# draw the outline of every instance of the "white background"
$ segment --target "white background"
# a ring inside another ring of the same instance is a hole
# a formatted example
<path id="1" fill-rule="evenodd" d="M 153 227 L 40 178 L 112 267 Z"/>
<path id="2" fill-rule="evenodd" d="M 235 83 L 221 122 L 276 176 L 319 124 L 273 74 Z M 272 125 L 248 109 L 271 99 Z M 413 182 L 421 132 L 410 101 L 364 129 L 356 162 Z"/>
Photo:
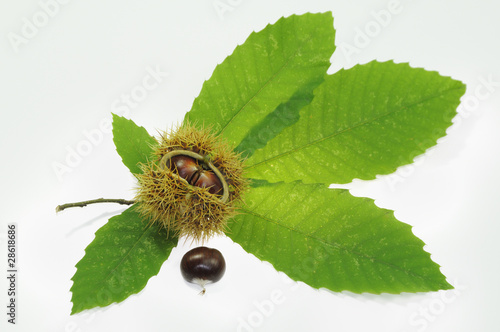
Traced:
<path id="1" fill-rule="evenodd" d="M 0 268 L 6 272 L 6 223 L 18 224 L 18 256 L 19 260 L 17 326 L 6 324 L 7 278 L 0 277 L 1 330 L 16 331 L 403 331 L 498 331 L 499 220 L 500 152 L 500 69 L 499 60 L 500 4 L 493 0 L 402 1 L 382 26 L 372 14 L 391 8 L 388 1 L 361 0 L 355 1 L 252 1 L 248 0 L 194 1 L 70 1 L 52 8 L 52 16 L 47 16 L 38 1 L 0 1 L 0 91 L 1 131 Z M 400 168 L 396 175 L 384 176 L 375 181 L 353 183 L 347 186 L 354 195 L 374 198 L 379 206 L 394 210 L 397 219 L 410 224 L 456 290 L 436 293 L 373 296 L 315 290 L 305 285 L 293 283 L 267 263 L 263 263 L 226 238 L 216 238 L 207 245 L 219 248 L 226 257 L 227 273 L 220 282 L 208 288 L 206 296 L 197 296 L 198 289 L 184 282 L 179 272 L 179 260 L 190 247 L 189 243 L 175 248 L 157 276 L 151 279 L 144 290 L 121 303 L 71 316 L 71 278 L 96 230 L 124 209 L 118 205 L 108 204 L 68 210 L 56 215 L 54 209 L 57 204 L 100 197 L 133 198 L 134 181 L 114 149 L 111 134 L 100 131 L 99 126 L 119 106 L 130 118 L 153 134 L 181 121 L 213 69 L 252 33 L 286 15 L 333 11 L 337 47 L 329 73 L 374 59 L 404 62 L 462 80 L 469 89 L 448 136 L 412 165 Z M 150 70 L 169 73 L 138 102 L 126 107 L 121 96 L 138 90 Z M 55 163 L 67 164 L 69 150 L 86 149 L 87 153 L 59 178 L 54 170 Z M 273 294 L 280 294 L 280 302 L 268 307 Z M 26 22 L 36 23 L 40 26 L 30 33 Z M 341 47 L 356 47 L 355 53 L 342 52 Z M 14 35 L 24 39 L 19 45 L 12 41 Z M 95 133 L 91 144 L 85 133 Z M 265 303 L 264 315 L 256 306 Z M 363 40 L 360 30 L 371 35 Z M 216 4 L 226 9 L 218 12 Z"/>

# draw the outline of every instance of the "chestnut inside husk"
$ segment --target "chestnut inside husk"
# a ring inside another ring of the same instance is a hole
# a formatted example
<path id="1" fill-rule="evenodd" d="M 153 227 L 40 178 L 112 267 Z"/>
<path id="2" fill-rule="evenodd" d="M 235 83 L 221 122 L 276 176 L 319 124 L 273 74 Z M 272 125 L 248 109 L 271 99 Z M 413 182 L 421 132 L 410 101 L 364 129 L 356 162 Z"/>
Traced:
<path id="1" fill-rule="evenodd" d="M 204 188 L 209 188 L 209 192 L 212 194 L 221 194 L 223 190 L 223 187 L 220 179 L 205 165 L 194 158 L 184 155 L 176 155 L 167 160 L 167 167 L 173 171 L 175 170 L 179 176 L 187 181 L 191 185 Z"/>

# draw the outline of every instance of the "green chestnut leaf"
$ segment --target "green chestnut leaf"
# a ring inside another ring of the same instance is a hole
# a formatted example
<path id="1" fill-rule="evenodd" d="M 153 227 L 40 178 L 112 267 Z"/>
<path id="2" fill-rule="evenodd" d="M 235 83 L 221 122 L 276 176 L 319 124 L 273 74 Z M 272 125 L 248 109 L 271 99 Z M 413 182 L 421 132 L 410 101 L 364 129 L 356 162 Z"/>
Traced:
<path id="1" fill-rule="evenodd" d="M 150 278 L 158 273 L 162 264 L 169 256 L 171 251 L 177 244 L 177 238 L 169 235 L 165 229 L 159 229 L 144 221 L 142 217 L 136 212 L 133 205 L 119 215 L 110 218 L 108 222 L 96 232 L 95 238 L 85 250 L 85 255 L 76 265 L 77 271 L 73 277 L 73 285 L 71 289 L 73 306 L 72 314 L 98 306 L 103 307 L 115 302 L 121 302 L 131 295 L 137 293 L 143 289 Z"/>
<path id="2" fill-rule="evenodd" d="M 151 153 L 151 147 L 159 143 L 150 135 L 149 135 L 145 128 L 137 126 L 133 121 L 117 115 L 113 113 L 113 139 L 118 153 L 121 157 L 124 165 L 128 167 L 132 174 L 136 174 L 140 173 L 139 163 L 146 163 Z"/>
<path id="3" fill-rule="evenodd" d="M 308 13 L 300 16 L 294 15 L 281 19 L 259 32 L 253 32 L 243 44 L 235 48 L 234 52 L 216 67 L 210 79 L 204 83 L 199 96 L 195 99 L 191 111 L 186 114 L 185 120 L 213 127 L 214 131 L 233 144 L 237 145 L 247 136 L 254 126 L 265 126 L 266 117 L 282 104 L 287 102 L 294 96 L 305 94 L 307 99 L 307 90 L 311 91 L 322 82 L 330 65 L 330 58 L 335 48 L 334 39 L 333 19 L 331 13 L 312 14 Z M 291 116 L 290 125 L 295 120 Z"/>
<path id="4" fill-rule="evenodd" d="M 268 141 L 277 136 L 284 129 L 292 125 L 300 119 L 299 111 L 311 102 L 314 97 L 311 88 L 306 88 L 297 91 L 288 101 L 279 105 L 273 112 L 269 114 L 258 124 L 251 128 L 247 135 L 246 135 L 235 149 L 235 151 L 241 153 L 244 157 L 248 158 L 258 149 L 265 147 Z"/>
<path id="5" fill-rule="evenodd" d="M 424 243 L 413 234 L 410 226 L 395 219 L 392 211 L 378 208 L 371 199 L 354 197 L 347 190 L 331 189 L 322 184 L 304 184 L 300 182 L 284 183 L 268 183 L 261 181 L 245 197 L 246 204 L 241 208 L 243 213 L 231 220 L 227 234 L 232 239 L 258 258 L 270 262 L 278 271 L 282 271 L 294 280 L 301 281 L 315 288 L 327 288 L 333 291 L 350 291 L 356 293 L 368 292 L 377 294 L 384 293 L 421 292 L 453 288 L 441 273 L 437 264 L 430 259 L 430 254 L 423 250 Z"/>
<path id="6" fill-rule="evenodd" d="M 374 179 L 376 175 L 389 174 L 395 171 L 397 167 L 413 162 L 414 158 L 436 144 L 437 139 L 444 136 L 454 116 L 461 97 L 465 92 L 464 84 L 450 78 L 441 76 L 437 73 L 411 67 L 407 64 L 396 64 L 391 61 L 382 63 L 374 61 L 367 64 L 340 71 L 327 77 L 324 82 L 314 92 L 314 100 L 300 111 L 300 120 L 287 128 L 263 147 L 255 152 L 247 161 L 247 176 L 273 182 L 298 180 L 308 183 L 347 183 L 356 178 L 367 180 Z"/>

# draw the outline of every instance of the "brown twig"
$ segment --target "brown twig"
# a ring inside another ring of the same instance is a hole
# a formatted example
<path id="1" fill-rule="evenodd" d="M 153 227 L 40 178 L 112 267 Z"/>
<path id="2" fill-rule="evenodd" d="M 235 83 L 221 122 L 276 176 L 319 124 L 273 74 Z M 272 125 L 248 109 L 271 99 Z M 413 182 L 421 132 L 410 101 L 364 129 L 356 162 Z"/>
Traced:
<path id="1" fill-rule="evenodd" d="M 58 212 L 62 211 L 67 208 L 74 207 L 84 207 L 90 204 L 101 203 L 116 203 L 126 205 L 130 205 L 135 203 L 136 201 L 132 200 L 118 199 L 112 199 L 98 198 L 100 199 L 89 200 L 80 202 L 70 203 L 63 204 L 56 207 L 56 212 Z"/>

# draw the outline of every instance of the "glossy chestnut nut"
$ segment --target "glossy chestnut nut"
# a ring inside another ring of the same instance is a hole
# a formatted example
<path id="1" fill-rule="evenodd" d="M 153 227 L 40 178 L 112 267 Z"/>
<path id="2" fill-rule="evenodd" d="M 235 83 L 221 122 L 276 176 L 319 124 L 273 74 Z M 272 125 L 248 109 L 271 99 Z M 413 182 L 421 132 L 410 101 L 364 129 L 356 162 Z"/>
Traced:
<path id="1" fill-rule="evenodd" d="M 187 180 L 188 182 L 193 176 L 197 172 L 201 169 L 197 162 L 194 158 L 182 155 L 174 156 L 168 160 L 168 165 L 169 169 L 173 170 L 177 170 L 177 174 L 182 178 Z"/>
<path id="2" fill-rule="evenodd" d="M 168 159 L 168 168 L 176 171 L 179 176 L 187 181 L 191 185 L 204 188 L 209 188 L 209 193 L 213 194 L 222 195 L 223 187 L 220 180 L 212 171 L 203 169 L 203 167 L 199 165 L 196 159 L 188 156 L 178 155 Z"/>
<path id="3" fill-rule="evenodd" d="M 187 252 L 183 257 L 181 261 L 180 267 L 182 275 L 187 282 L 199 284 L 203 289 L 201 294 L 205 294 L 205 285 L 209 283 L 214 283 L 220 280 L 224 275 L 226 267 L 225 261 L 221 253 L 216 249 L 201 246 L 193 249 Z"/>
<path id="4" fill-rule="evenodd" d="M 193 179 L 193 183 L 192 184 L 199 187 L 209 188 L 209 192 L 212 194 L 222 194 L 222 184 L 218 177 L 212 172 L 210 171 L 203 170 L 198 173 L 200 175 L 195 179 Z"/>

